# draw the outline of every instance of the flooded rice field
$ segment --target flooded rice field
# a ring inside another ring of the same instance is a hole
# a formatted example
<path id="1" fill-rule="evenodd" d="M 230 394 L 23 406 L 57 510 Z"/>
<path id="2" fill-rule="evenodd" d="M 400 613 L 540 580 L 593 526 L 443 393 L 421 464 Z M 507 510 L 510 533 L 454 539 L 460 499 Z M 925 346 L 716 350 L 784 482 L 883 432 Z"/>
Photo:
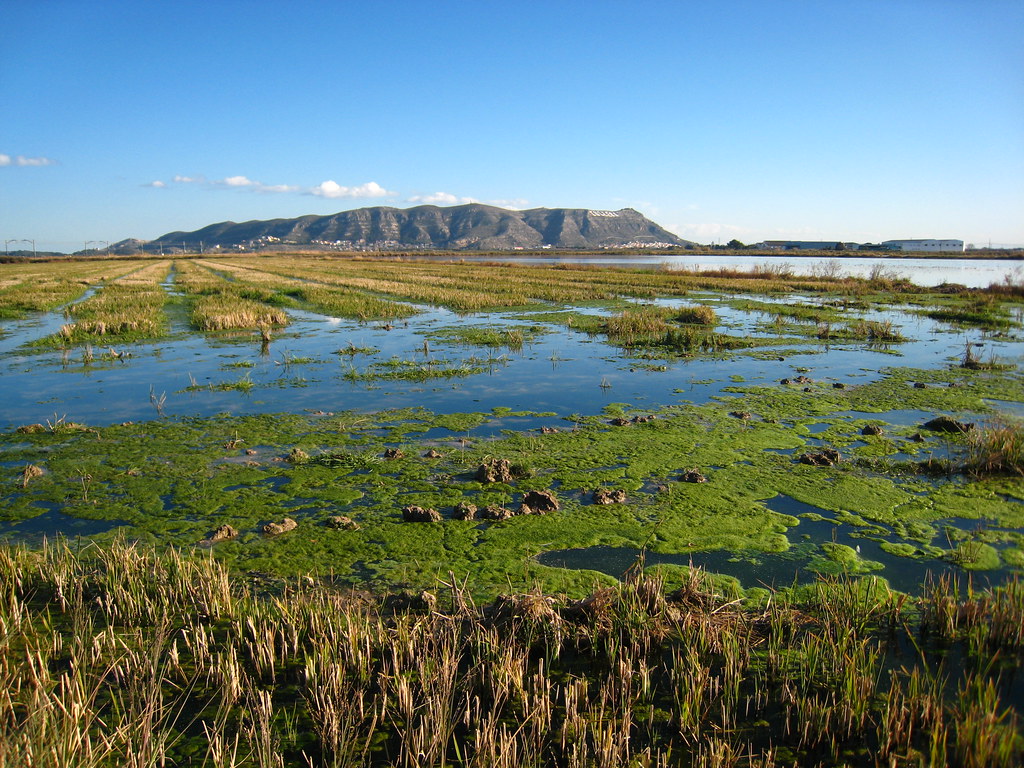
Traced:
<path id="1" fill-rule="evenodd" d="M 512 582 L 579 592 L 643 563 L 672 571 L 698 565 L 748 588 L 785 587 L 837 572 L 882 576 L 895 588 L 913 592 L 929 573 L 1000 584 L 1024 566 L 1024 488 L 1017 468 L 981 473 L 970 436 L 1020 419 L 1024 397 L 1021 303 L 992 304 L 985 322 L 955 303 L 958 297 L 884 291 L 730 290 L 729 285 L 603 289 L 600 298 L 510 300 L 503 306 L 466 310 L 464 298 L 425 300 L 412 289 L 322 279 L 316 269 L 180 261 L 165 268 L 150 288 L 161 304 L 163 329 L 146 337 L 73 334 L 74 308 L 138 273 L 130 269 L 50 311 L 27 312 L 0 325 L 0 465 L 6 474 L 0 536 L 32 544 L 57 535 L 105 538 L 122 535 L 144 541 L 206 547 L 239 568 L 285 573 L 316 571 L 371 585 L 426 584 L 449 572 L 472 578 L 483 594 Z M 195 306 L 209 295 L 182 278 L 198 271 L 225 284 L 255 286 L 244 297 L 287 317 L 233 329 L 199 330 Z M 361 319 L 324 309 L 308 288 L 345 284 L 390 301 L 387 317 Z M 537 272 L 548 282 L 597 281 L 602 270 Z M 287 518 L 298 525 L 284 535 L 264 529 Z M 551 508 L 533 509 L 531 492 L 550 495 Z M 411 507 L 436 513 L 417 524 Z M 490 478 L 484 465 L 504 461 Z M 598 491 L 621 494 L 609 503 Z"/>

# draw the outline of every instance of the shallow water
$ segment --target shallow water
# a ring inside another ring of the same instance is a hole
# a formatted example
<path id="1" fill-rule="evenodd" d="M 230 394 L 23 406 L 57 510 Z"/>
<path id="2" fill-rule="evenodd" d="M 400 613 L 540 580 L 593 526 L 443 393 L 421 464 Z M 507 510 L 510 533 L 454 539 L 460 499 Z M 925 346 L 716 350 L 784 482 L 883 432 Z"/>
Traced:
<path id="1" fill-rule="evenodd" d="M 1024 365 L 1024 342 L 1012 337 L 994 337 L 977 330 L 964 330 L 895 309 L 871 312 L 870 318 L 894 323 L 909 340 L 900 344 L 828 343 L 796 336 L 773 348 L 681 360 L 640 360 L 596 337 L 517 313 L 461 315 L 432 307 L 407 320 L 390 324 L 357 322 L 292 310 L 292 324 L 265 346 L 254 333 L 201 335 L 177 326 L 174 338 L 118 348 L 132 355 L 119 360 L 102 360 L 103 348 L 95 348 L 93 362 L 85 362 L 81 348 L 66 352 L 24 345 L 56 331 L 65 320 L 60 312 L 2 325 L 6 335 L 0 339 L 0 428 L 8 432 L 21 425 L 65 419 L 95 426 L 168 417 L 354 411 L 366 413 L 418 405 L 436 414 L 486 412 L 501 408 L 551 415 L 499 418 L 467 431 L 467 436 L 484 439 L 497 436 L 504 430 L 524 431 L 545 426 L 565 426 L 565 417 L 598 414 L 611 403 L 653 409 L 687 402 L 701 404 L 729 394 L 728 387 L 775 385 L 802 372 L 817 381 L 859 385 L 878 379 L 886 367 L 944 368 L 960 359 L 967 343 L 982 343 L 985 357 Z M 647 554 L 647 563 L 693 564 L 738 577 L 745 586 L 784 585 L 815 578 L 807 566 L 818 543 L 833 540 L 861 550 L 862 557 L 885 564 L 883 575 L 898 589 L 918 586 L 927 571 L 957 570 L 941 563 L 888 556 L 875 540 L 858 538 L 851 526 L 803 518 L 789 533 L 793 550 L 780 555 L 706 552 L 678 555 Z M 429 332 L 471 325 L 497 327 L 510 324 L 543 326 L 547 331 L 520 349 L 491 349 L 429 338 Z M 0 535 L 31 542 L 58 534 L 87 535 L 111 530 L 118 522 L 78 520 L 52 508 L 30 521 L 3 523 Z M 472 362 L 485 370 L 467 377 L 359 382 L 349 376 L 393 359 L 445 366 Z M 637 560 L 638 549 L 594 548 L 546 553 L 538 558 L 543 564 L 594 569 L 618 576 Z M 663 305 L 713 304 L 725 331 L 740 336 L 771 336 L 764 328 L 767 313 L 741 311 L 721 302 L 730 298 L 709 294 L 656 303 Z M 865 418 L 902 428 L 922 423 L 933 413 L 907 409 L 878 413 L 844 412 L 831 415 L 836 423 Z M 797 515 L 807 512 L 791 499 L 766 503 L 772 510 Z M 994 403 L 1010 415 L 1022 413 L 1021 403 Z M 249 391 L 210 388 L 240 382 L 252 383 Z M 831 425 L 812 425 L 810 444 Z M 353 347 L 373 351 L 338 354 Z M 791 303 L 812 303 L 812 299 L 790 298 Z"/>
<path id="2" fill-rule="evenodd" d="M 434 340 L 424 352 L 425 333 L 452 326 L 522 324 L 523 316 L 500 314 L 460 316 L 442 309 L 432 309 L 394 326 L 356 322 L 292 310 L 293 323 L 264 347 L 254 333 L 222 335 L 183 334 L 164 341 L 123 347 L 132 357 L 120 360 L 102 360 L 105 348 L 95 347 L 93 362 L 85 362 L 82 348 L 67 352 L 22 346 L 45 335 L 64 320 L 59 314 L 11 325 L 0 360 L 0 430 L 62 417 L 96 426 L 166 416 L 199 416 L 312 410 L 373 412 L 389 408 L 421 405 L 437 413 L 485 411 L 498 407 L 554 413 L 558 416 L 597 413 L 611 401 L 651 408 L 682 401 L 704 403 L 738 381 L 768 385 L 807 369 L 814 380 L 861 384 L 874 379 L 885 366 L 940 367 L 961 356 L 967 342 L 983 342 L 986 355 L 1010 362 L 1024 362 L 1024 344 L 1017 340 L 985 338 L 980 331 L 960 331 L 927 319 L 892 311 L 880 315 L 903 327 L 911 342 L 881 346 L 825 343 L 799 338 L 754 355 L 747 353 L 673 361 L 641 361 L 602 341 L 562 326 L 538 322 L 550 331 L 518 350 L 484 348 Z M 474 376 L 410 381 L 402 380 L 352 381 L 345 374 L 394 359 L 453 366 L 472 360 L 486 369 Z M 762 315 L 715 306 L 732 333 L 747 335 Z M 336 354 L 350 346 L 378 350 L 371 354 Z M 251 381 L 250 391 L 209 388 Z M 297 357 L 310 362 L 291 363 Z"/>
<path id="3" fill-rule="evenodd" d="M 776 512 L 797 516 L 811 514 L 811 519 L 800 517 L 800 523 L 789 530 L 792 549 L 782 553 L 710 551 L 697 551 L 679 554 L 666 554 L 627 547 L 600 546 L 545 552 L 536 558 L 538 563 L 550 567 L 592 570 L 620 579 L 642 560 L 645 567 L 664 565 L 698 567 L 710 573 L 720 573 L 736 578 L 743 588 L 762 587 L 774 589 L 812 583 L 820 579 L 820 573 L 812 567 L 815 555 L 820 554 L 816 544 L 832 542 L 853 548 L 863 560 L 879 563 L 884 567 L 869 573 L 885 578 L 894 589 L 912 594 L 917 593 L 929 578 L 948 576 L 963 588 L 970 582 L 976 589 L 1000 585 L 1014 577 L 1010 570 L 972 574 L 957 566 L 932 559 L 917 559 L 892 555 L 882 549 L 878 540 L 869 538 L 852 526 L 835 521 L 834 513 L 781 495 L 765 502 L 766 506 Z M 978 521 L 950 519 L 936 523 L 968 530 L 978 529 Z M 883 538 L 897 543 L 902 539 L 891 533 Z"/>

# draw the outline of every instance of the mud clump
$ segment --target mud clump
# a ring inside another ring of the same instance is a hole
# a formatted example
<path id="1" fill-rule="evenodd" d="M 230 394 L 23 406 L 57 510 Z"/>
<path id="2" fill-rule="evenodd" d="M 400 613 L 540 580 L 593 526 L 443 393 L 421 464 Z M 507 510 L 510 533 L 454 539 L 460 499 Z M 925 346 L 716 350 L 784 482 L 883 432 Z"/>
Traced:
<path id="1" fill-rule="evenodd" d="M 360 526 L 350 518 L 346 516 L 335 515 L 328 517 L 324 524 L 326 527 L 337 530 L 359 530 Z"/>
<path id="2" fill-rule="evenodd" d="M 515 595 L 499 595 L 488 609 L 487 613 L 491 621 L 497 623 L 504 623 L 522 621 L 530 623 L 542 622 L 549 625 L 561 622 L 561 618 L 557 610 L 554 598 L 540 593 L 530 593 Z"/>
<path id="3" fill-rule="evenodd" d="M 293 530 L 299 526 L 294 519 L 285 517 L 280 523 L 276 522 L 269 523 L 263 526 L 263 532 L 268 535 L 275 536 Z"/>
<path id="4" fill-rule="evenodd" d="M 613 426 L 621 427 L 625 426 L 629 426 L 633 422 L 628 419 L 623 417 L 617 417 L 612 419 L 609 423 Z"/>
<path id="5" fill-rule="evenodd" d="M 433 459 L 437 459 L 442 458 L 442 454 L 438 451 L 434 449 L 430 449 L 424 454 L 424 458 Z"/>
<path id="6" fill-rule="evenodd" d="M 430 508 L 424 508 L 417 506 L 407 506 L 402 509 L 403 519 L 406 522 L 439 522 L 443 519 L 437 510 Z"/>
<path id="7" fill-rule="evenodd" d="M 487 458 L 478 468 L 476 474 L 476 478 L 479 482 L 488 483 L 511 483 L 515 478 L 514 470 L 510 462 L 506 459 L 492 458 Z"/>
<path id="8" fill-rule="evenodd" d="M 308 462 L 310 459 L 310 455 L 300 448 L 296 447 L 291 450 L 285 460 L 292 464 L 302 464 Z"/>
<path id="9" fill-rule="evenodd" d="M 863 427 L 860 433 L 865 436 L 880 436 L 884 434 L 884 430 L 880 425 L 870 424 Z"/>
<path id="10" fill-rule="evenodd" d="M 452 516 L 454 520 L 475 520 L 477 517 L 478 508 L 476 505 L 466 502 L 459 502 L 454 508 Z"/>
<path id="11" fill-rule="evenodd" d="M 707 478 L 696 468 L 692 468 L 683 471 L 679 478 L 681 482 L 694 483 L 703 483 L 707 482 Z"/>
<path id="12" fill-rule="evenodd" d="M 923 427 L 931 431 L 947 433 L 966 433 L 975 428 L 975 423 L 964 423 L 947 416 L 940 416 L 925 423 Z"/>
<path id="13" fill-rule="evenodd" d="M 728 414 L 735 418 L 742 420 L 749 420 L 752 418 L 752 414 L 747 411 L 732 411 Z"/>
<path id="14" fill-rule="evenodd" d="M 526 493 L 523 498 L 520 510 L 520 514 L 544 514 L 555 511 L 560 510 L 560 505 L 557 499 L 551 491 L 540 491 L 534 490 Z"/>
<path id="15" fill-rule="evenodd" d="M 602 489 L 594 490 L 592 498 L 594 504 L 604 505 L 613 504 L 625 503 L 627 499 L 627 495 L 624 489 Z"/>
<path id="16" fill-rule="evenodd" d="M 239 535 L 239 531 L 230 525 L 225 524 L 220 526 L 212 532 L 207 540 L 210 544 L 214 544 L 234 539 Z"/>
<path id="17" fill-rule="evenodd" d="M 834 449 L 828 448 L 821 451 L 801 454 L 798 459 L 800 463 L 812 466 L 823 467 L 832 467 L 840 461 L 840 455 L 838 451 Z"/>
<path id="18" fill-rule="evenodd" d="M 513 516 L 512 511 L 499 505 L 487 505 L 478 511 L 477 516 L 480 520 L 500 521 L 507 520 Z"/>
<path id="19" fill-rule="evenodd" d="M 399 459 L 404 457 L 405 453 L 401 449 L 395 448 L 390 448 L 385 450 L 383 455 L 385 459 Z"/>

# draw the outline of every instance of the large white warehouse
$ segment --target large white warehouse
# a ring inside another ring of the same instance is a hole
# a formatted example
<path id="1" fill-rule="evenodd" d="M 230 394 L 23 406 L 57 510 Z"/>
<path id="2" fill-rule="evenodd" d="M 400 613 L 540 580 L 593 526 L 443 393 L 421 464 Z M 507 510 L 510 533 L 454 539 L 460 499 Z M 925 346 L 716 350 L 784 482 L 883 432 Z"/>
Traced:
<path id="1" fill-rule="evenodd" d="M 910 252 L 964 252 L 964 242 L 960 240 L 948 239 L 944 240 L 932 239 L 910 239 L 908 240 L 889 240 L 882 243 L 884 247 Z"/>

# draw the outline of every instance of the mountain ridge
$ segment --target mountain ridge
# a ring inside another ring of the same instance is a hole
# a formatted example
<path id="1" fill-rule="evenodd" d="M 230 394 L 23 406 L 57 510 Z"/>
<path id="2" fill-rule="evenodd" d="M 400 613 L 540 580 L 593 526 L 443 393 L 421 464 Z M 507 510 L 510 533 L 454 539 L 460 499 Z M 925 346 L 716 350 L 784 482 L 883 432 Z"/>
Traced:
<path id="1" fill-rule="evenodd" d="M 309 246 L 327 250 L 384 250 L 390 248 L 435 250 L 596 249 L 630 247 L 683 247 L 695 245 L 667 231 L 632 208 L 610 211 L 565 208 L 513 210 L 476 203 L 449 207 L 422 205 L 404 209 L 386 206 L 368 207 L 326 215 L 307 215 L 286 219 L 217 222 L 190 232 L 178 231 L 167 233 L 146 244 L 147 251 L 156 246 L 166 250 L 251 249 Z"/>

